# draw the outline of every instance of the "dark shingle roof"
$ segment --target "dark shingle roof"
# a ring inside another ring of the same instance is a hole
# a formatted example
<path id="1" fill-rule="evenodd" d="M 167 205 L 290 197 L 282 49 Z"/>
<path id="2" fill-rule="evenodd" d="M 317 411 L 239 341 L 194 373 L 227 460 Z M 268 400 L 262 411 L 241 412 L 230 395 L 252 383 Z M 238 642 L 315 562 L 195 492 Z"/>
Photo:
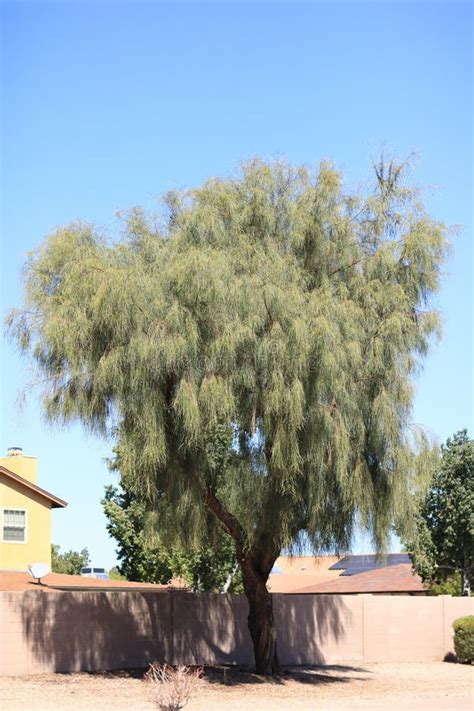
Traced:
<path id="1" fill-rule="evenodd" d="M 348 576 L 341 576 L 337 579 L 302 588 L 294 591 L 295 593 L 332 594 L 387 593 L 422 593 L 426 591 L 421 579 L 414 571 L 411 564 L 400 563 Z"/>
<path id="2" fill-rule="evenodd" d="M 350 555 L 346 556 L 331 566 L 330 570 L 343 570 L 342 576 L 350 576 L 383 568 L 403 564 L 412 564 L 408 553 L 391 553 L 384 556 L 378 556 L 375 554 L 368 554 Z"/>

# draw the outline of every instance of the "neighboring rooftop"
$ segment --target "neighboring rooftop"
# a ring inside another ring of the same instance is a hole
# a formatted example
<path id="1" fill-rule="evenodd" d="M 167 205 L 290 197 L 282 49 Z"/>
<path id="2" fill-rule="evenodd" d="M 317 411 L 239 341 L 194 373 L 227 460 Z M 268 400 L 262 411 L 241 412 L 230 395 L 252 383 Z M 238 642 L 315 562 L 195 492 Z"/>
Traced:
<path id="1" fill-rule="evenodd" d="M 331 566 L 330 570 L 342 570 L 342 576 L 349 576 L 377 569 L 400 564 L 412 564 L 408 553 L 390 553 L 379 557 L 375 554 L 357 554 L 344 556 Z"/>
<path id="2" fill-rule="evenodd" d="M 158 591 L 165 591 L 175 589 L 184 589 L 181 581 L 172 581 L 168 584 L 161 584 L 120 581 L 96 579 L 87 577 L 54 573 L 50 573 L 42 579 L 42 584 L 38 584 L 28 572 L 0 571 L 0 591 L 10 591 L 15 592 L 35 590 L 45 592 L 78 591 L 147 591 L 151 592 Z"/>
<path id="3" fill-rule="evenodd" d="M 312 585 L 335 579 L 340 577 L 341 571 L 332 569 L 333 564 L 337 563 L 339 558 L 335 556 L 280 556 L 276 561 L 268 580 L 267 586 L 270 591 L 276 593 L 286 593 L 293 592 L 297 589 L 308 585 Z"/>
<path id="4" fill-rule="evenodd" d="M 411 563 L 400 563 L 377 568 L 357 574 L 342 576 L 334 580 L 304 587 L 291 591 L 298 594 L 347 594 L 376 593 L 395 594 L 399 593 L 408 594 L 425 594 L 426 590 L 420 577 L 414 573 Z"/>
<path id="5" fill-rule="evenodd" d="M 350 594 L 379 592 L 392 593 L 421 594 L 426 592 L 421 580 L 414 572 L 408 553 L 391 553 L 384 556 L 368 554 L 345 555 L 341 557 L 331 556 L 282 556 L 278 558 L 268 581 L 268 589 L 274 593 L 346 593 Z"/>
<path id="6" fill-rule="evenodd" d="M 306 575 L 319 574 L 323 570 L 329 570 L 341 560 L 341 556 L 321 555 L 319 556 L 279 556 L 275 562 L 272 574 L 285 574 Z"/>

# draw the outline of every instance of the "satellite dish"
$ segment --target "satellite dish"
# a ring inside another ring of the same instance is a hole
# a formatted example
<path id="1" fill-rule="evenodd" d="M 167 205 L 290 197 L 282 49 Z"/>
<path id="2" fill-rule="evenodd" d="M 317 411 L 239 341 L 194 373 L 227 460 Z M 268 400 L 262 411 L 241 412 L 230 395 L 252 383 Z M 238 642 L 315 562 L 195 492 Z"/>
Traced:
<path id="1" fill-rule="evenodd" d="M 36 563 L 28 566 L 28 569 L 32 577 L 36 579 L 38 584 L 42 584 L 40 579 L 49 574 L 50 570 L 48 564 L 44 563 Z"/>

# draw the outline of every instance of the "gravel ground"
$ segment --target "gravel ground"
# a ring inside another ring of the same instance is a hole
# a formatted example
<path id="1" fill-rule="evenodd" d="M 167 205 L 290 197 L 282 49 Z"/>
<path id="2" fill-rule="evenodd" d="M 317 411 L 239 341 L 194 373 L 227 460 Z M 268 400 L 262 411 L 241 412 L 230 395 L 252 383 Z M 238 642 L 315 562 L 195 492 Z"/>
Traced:
<path id="1" fill-rule="evenodd" d="M 369 664 L 362 667 L 337 666 L 287 669 L 279 680 L 267 681 L 244 670 L 218 668 L 208 669 L 194 697 L 186 707 L 187 711 L 326 711 L 354 711 L 362 709 L 370 711 L 472 711 L 474 707 L 474 670 L 472 666 L 444 663 L 418 664 Z M 150 685 L 142 681 L 139 673 L 123 672 L 103 672 L 105 673 L 51 674 L 27 677 L 3 678 L 0 685 L 0 708 L 4 711 L 50 711 L 76 709 L 83 711 L 100 707 L 100 711 L 113 710 L 143 710 L 157 708 L 150 696 Z"/>

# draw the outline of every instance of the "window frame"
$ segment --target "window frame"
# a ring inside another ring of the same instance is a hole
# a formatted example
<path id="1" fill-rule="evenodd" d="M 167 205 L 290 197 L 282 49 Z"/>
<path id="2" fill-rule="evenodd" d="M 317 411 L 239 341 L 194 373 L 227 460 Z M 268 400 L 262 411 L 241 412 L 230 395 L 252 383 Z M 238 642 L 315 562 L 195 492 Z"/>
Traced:
<path id="1" fill-rule="evenodd" d="M 3 507 L 2 512 L 2 543 L 7 544 L 17 544 L 24 545 L 28 543 L 28 509 L 13 507 L 9 507 Z M 5 540 L 5 512 L 7 511 L 21 512 L 25 514 L 24 539 L 23 541 L 19 541 Z"/>

